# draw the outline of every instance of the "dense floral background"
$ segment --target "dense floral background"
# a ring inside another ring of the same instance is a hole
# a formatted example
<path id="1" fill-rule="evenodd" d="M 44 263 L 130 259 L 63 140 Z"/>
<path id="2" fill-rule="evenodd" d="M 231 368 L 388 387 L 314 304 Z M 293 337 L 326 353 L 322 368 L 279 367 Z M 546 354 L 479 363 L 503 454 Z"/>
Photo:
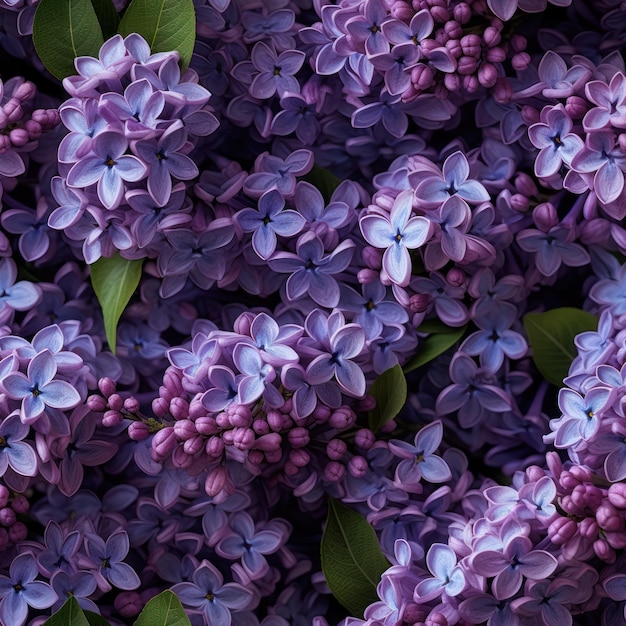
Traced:
<path id="1" fill-rule="evenodd" d="M 200 626 L 455 626 L 617 625 L 626 623 L 626 69 L 626 4 L 617 0 L 203 0 L 93 0 L 0 0 L 0 624 L 41 626 L 62 607 L 78 611 L 77 624 L 132 624 L 150 599 L 170 588 L 188 614 L 161 623 Z M 147 23 L 161 9 L 182 27 Z M 94 36 L 75 37 L 81 24 Z"/>

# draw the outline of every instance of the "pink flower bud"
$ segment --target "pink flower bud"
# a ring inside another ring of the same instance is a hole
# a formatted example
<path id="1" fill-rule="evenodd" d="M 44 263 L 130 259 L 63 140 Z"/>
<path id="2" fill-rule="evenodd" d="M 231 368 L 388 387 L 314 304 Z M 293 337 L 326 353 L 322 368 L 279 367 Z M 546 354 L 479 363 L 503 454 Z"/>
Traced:
<path id="1" fill-rule="evenodd" d="M 348 471 L 353 477 L 358 478 L 365 476 L 368 466 L 367 462 L 365 458 L 357 455 L 351 458 L 348 464 Z"/>
<path id="2" fill-rule="evenodd" d="M 462 82 L 463 88 L 467 90 L 469 94 L 475 92 L 480 88 L 480 83 L 478 77 L 474 75 L 470 75 L 468 76 L 464 76 Z"/>
<path id="3" fill-rule="evenodd" d="M 531 177 L 525 173 L 521 172 L 516 175 L 514 182 L 514 185 L 517 192 L 523 195 L 531 197 L 536 195 L 538 192 L 537 186 Z"/>
<path id="4" fill-rule="evenodd" d="M 173 428 L 176 435 L 179 440 L 184 441 L 193 437 L 198 434 L 195 423 L 189 420 L 180 420 L 174 423 Z"/>
<path id="5" fill-rule="evenodd" d="M 493 26 L 488 26 L 484 31 L 482 37 L 482 41 L 487 47 L 492 48 L 499 45 L 501 41 L 501 31 L 497 28 Z"/>
<path id="6" fill-rule="evenodd" d="M 348 407 L 339 407 L 331 416 L 328 422 L 331 427 L 343 430 L 351 427 L 356 422 L 356 414 Z"/>
<path id="7" fill-rule="evenodd" d="M 282 437 L 277 433 L 269 433 L 260 437 L 255 441 L 254 448 L 260 450 L 264 452 L 268 452 L 272 451 L 279 450 L 282 442 Z"/>
<path id="8" fill-rule="evenodd" d="M 256 315 L 249 312 L 245 312 L 240 315 L 235 321 L 234 326 L 234 331 L 239 334 L 246 336 L 250 336 L 250 328 L 252 323 L 256 317 Z"/>
<path id="9" fill-rule="evenodd" d="M 165 417 L 167 414 L 169 406 L 169 402 L 163 398 L 157 397 L 152 400 L 152 410 L 156 417 L 161 418 Z"/>
<path id="10" fill-rule="evenodd" d="M 379 272 L 373 269 L 365 268 L 358 271 L 357 276 L 357 281 L 361 284 L 369 284 L 377 280 L 379 275 Z"/>
<path id="11" fill-rule="evenodd" d="M 431 295 L 423 293 L 425 294 L 415 294 L 409 298 L 409 306 L 410 310 L 414 313 L 421 313 L 425 312 L 428 308 L 431 302 Z"/>
<path id="12" fill-rule="evenodd" d="M 234 437 L 234 433 L 232 430 L 228 430 L 221 433 L 221 439 L 225 446 L 232 446 L 233 444 Z"/>
<path id="13" fill-rule="evenodd" d="M 16 514 L 14 510 L 8 507 L 3 507 L 5 508 L 0 509 L 0 523 L 7 527 L 13 525 L 16 521 Z"/>
<path id="14" fill-rule="evenodd" d="M 20 542 L 25 540 L 28 534 L 28 530 L 26 526 L 21 522 L 15 522 L 8 530 L 8 535 L 11 542 L 16 543 Z"/>
<path id="15" fill-rule="evenodd" d="M 615 483 L 609 486 L 608 493 L 608 499 L 611 504 L 615 507 L 622 510 L 626 509 L 626 483 Z"/>
<path id="16" fill-rule="evenodd" d="M 624 530 L 625 526 L 624 518 L 612 504 L 608 501 L 604 501 L 596 510 L 596 519 L 600 527 L 604 530 L 610 532 L 619 532 Z"/>
<path id="17" fill-rule="evenodd" d="M 107 410 L 104 414 L 102 418 L 102 425 L 108 428 L 114 427 L 120 424 L 123 420 L 122 414 L 117 411 L 111 410 Z"/>
<path id="18" fill-rule="evenodd" d="M 122 592 L 117 595 L 114 601 L 114 606 L 117 612 L 122 616 L 126 618 L 136 616 L 142 610 L 143 606 L 138 593 L 133 591 L 128 592 Z"/>
<path id="19" fill-rule="evenodd" d="M 461 287 L 465 283 L 466 277 L 465 272 L 459 268 L 451 268 L 446 275 L 446 279 L 449 284 L 454 287 Z"/>
<path id="20" fill-rule="evenodd" d="M 495 84 L 493 88 L 493 96 L 496 101 L 501 104 L 507 104 L 511 99 L 513 91 L 510 81 L 505 77 L 498 77 Z"/>
<path id="21" fill-rule="evenodd" d="M 34 140 L 40 137 L 42 133 L 42 126 L 37 122 L 33 119 L 31 119 L 24 122 L 23 129 L 27 132 L 29 140 Z"/>
<path id="22" fill-rule="evenodd" d="M 423 63 L 420 63 L 411 69 L 411 81 L 417 90 L 422 91 L 429 89 L 434 83 L 434 72 L 432 68 Z"/>
<path id="23" fill-rule="evenodd" d="M 494 86 L 496 82 L 498 77 L 498 73 L 496 67 L 492 63 L 486 62 L 479 67 L 477 75 L 478 76 L 478 80 L 482 86 L 486 88 L 490 88 Z"/>
<path id="24" fill-rule="evenodd" d="M 446 617 L 442 613 L 432 611 L 428 616 L 425 621 L 425 626 L 449 626 L 449 623 Z"/>
<path id="25" fill-rule="evenodd" d="M 177 439 L 173 427 L 165 427 L 157 432 L 154 436 L 152 443 L 152 448 L 158 457 L 163 459 L 168 457 L 170 455 L 177 444 Z"/>
<path id="26" fill-rule="evenodd" d="M 18 100 L 25 101 L 34 97 L 36 90 L 35 84 L 29 81 L 25 81 L 14 89 L 12 96 Z"/>
<path id="27" fill-rule="evenodd" d="M 189 410 L 189 406 L 187 401 L 182 398 L 178 397 L 173 397 L 169 404 L 169 411 L 172 416 L 177 420 L 183 420 L 187 421 Z"/>
<path id="28" fill-rule="evenodd" d="M 30 139 L 27 131 L 21 128 L 17 128 L 10 131 L 9 136 L 12 144 L 17 147 L 21 147 L 27 144 Z"/>
<path id="29" fill-rule="evenodd" d="M 106 400 L 102 396 L 98 395 L 92 395 L 87 398 L 86 403 L 90 410 L 97 412 L 104 412 L 106 408 Z"/>
<path id="30" fill-rule="evenodd" d="M 487 50 L 483 58 L 490 63 L 494 63 L 495 64 L 504 62 L 506 59 L 506 51 L 501 47 L 497 46 Z"/>
<path id="31" fill-rule="evenodd" d="M 460 41 L 461 46 L 463 50 L 464 55 L 475 58 L 479 58 L 481 53 L 481 39 L 478 35 L 474 34 L 469 34 L 462 37 Z"/>
<path id="32" fill-rule="evenodd" d="M 247 461 L 254 465 L 260 465 L 264 460 L 264 455 L 262 451 L 256 450 L 249 450 L 247 453 Z"/>
<path id="33" fill-rule="evenodd" d="M 29 502 L 25 496 L 19 493 L 11 502 L 11 508 L 18 514 L 22 514 L 27 513 L 30 507 Z"/>
<path id="34" fill-rule="evenodd" d="M 595 520 L 591 518 L 584 518 L 579 524 L 579 532 L 582 536 L 592 540 L 595 540 L 598 536 L 599 528 Z"/>
<path id="35" fill-rule="evenodd" d="M 216 422 L 215 418 L 208 416 L 203 416 L 196 419 L 194 423 L 195 428 L 199 434 L 207 436 L 213 435 L 219 432 L 219 428 Z"/>
<path id="36" fill-rule="evenodd" d="M 183 446 L 183 450 L 186 454 L 191 456 L 195 455 L 203 449 L 205 445 L 205 441 L 203 437 L 199 435 L 188 439 L 184 442 Z"/>
<path id="37" fill-rule="evenodd" d="M 168 405 L 168 407 L 171 400 L 176 394 L 174 394 L 165 386 L 163 385 L 159 387 L 159 397 L 167 401 Z"/>
<path id="38" fill-rule="evenodd" d="M 577 524 L 571 519 L 563 517 L 558 517 L 550 525 L 548 529 L 548 535 L 551 541 L 556 545 L 562 545 L 568 542 L 577 532 Z"/>
<path id="39" fill-rule="evenodd" d="M 274 464 L 279 462 L 282 457 L 282 450 L 280 448 L 264 452 L 265 461 L 270 464 Z"/>
<path id="40" fill-rule="evenodd" d="M 512 194 L 510 200 L 510 206 L 516 211 L 522 213 L 526 212 L 529 208 L 530 204 L 529 198 L 520 194 Z"/>
<path id="41" fill-rule="evenodd" d="M 108 404 L 109 408 L 116 411 L 120 411 L 123 408 L 124 402 L 122 398 L 119 394 L 115 393 L 109 396 L 108 400 Z"/>
<path id="42" fill-rule="evenodd" d="M 431 8 L 431 14 L 434 20 L 438 22 L 444 23 L 450 19 L 450 14 L 448 10 L 442 6 L 435 6 Z"/>
<path id="43" fill-rule="evenodd" d="M 254 432 L 251 428 L 243 427 L 238 427 L 233 430 L 233 445 L 237 448 L 243 450 L 250 449 L 253 445 L 256 438 Z"/>
<path id="44" fill-rule="evenodd" d="M 453 15 L 455 20 L 461 24 L 465 24 L 471 20 L 472 14 L 472 10 L 469 5 L 465 2 L 459 2 L 453 9 Z"/>
<path id="45" fill-rule="evenodd" d="M 261 419 L 256 419 L 253 424 L 252 427 L 256 434 L 261 435 L 269 434 L 270 430 L 269 424 L 265 420 Z"/>
<path id="46" fill-rule="evenodd" d="M 267 414 L 267 422 L 271 430 L 278 432 L 283 429 L 284 418 L 282 414 L 278 411 L 270 410 Z"/>
<path id="47" fill-rule="evenodd" d="M 477 60 L 473 57 L 469 56 L 463 56 L 459 58 L 457 66 L 457 72 L 461 75 L 468 75 L 473 74 L 476 70 L 478 66 Z"/>
<path id="48" fill-rule="evenodd" d="M 150 435 L 149 429 L 147 425 L 140 421 L 133 421 L 129 426 L 128 431 L 128 435 L 131 440 L 136 441 L 142 441 L 148 438 Z"/>
<path id="49" fill-rule="evenodd" d="M 224 412 L 220 412 L 215 418 L 216 424 L 222 429 L 229 429 L 230 427 L 230 420 L 228 414 Z"/>
<path id="50" fill-rule="evenodd" d="M 320 424 L 325 423 L 328 421 L 332 412 L 330 408 L 322 404 L 318 404 L 313 413 L 313 416 L 316 422 Z"/>
<path id="51" fill-rule="evenodd" d="M 354 444 L 364 450 L 368 450 L 372 447 L 376 440 L 374 433 L 368 428 L 362 428 L 357 431 L 354 436 Z"/>
<path id="52" fill-rule="evenodd" d="M 463 56 L 463 52 L 458 39 L 450 39 L 445 43 L 445 47 L 450 53 L 454 58 L 458 59 Z"/>
<path id="53" fill-rule="evenodd" d="M 371 269 L 379 270 L 382 265 L 382 253 L 377 249 L 370 246 L 365 246 L 363 249 L 361 254 L 363 262 Z"/>
<path id="54" fill-rule="evenodd" d="M 524 123 L 529 126 L 535 123 L 540 122 L 540 116 L 539 111 L 535 108 L 528 105 L 524 105 L 520 111 L 520 115 Z"/>
<path id="55" fill-rule="evenodd" d="M 452 39 L 459 39 L 462 35 L 463 32 L 461 24 L 454 20 L 449 20 L 444 25 L 444 29 L 447 35 Z"/>
<path id="56" fill-rule="evenodd" d="M 522 71 L 528 68 L 531 62 L 531 58 L 529 54 L 525 52 L 519 52 L 514 55 L 511 60 L 511 64 L 513 68 L 517 71 Z"/>
<path id="57" fill-rule="evenodd" d="M 302 449 L 296 450 L 291 450 L 288 455 L 289 461 L 299 468 L 306 467 L 310 463 L 311 459 L 310 455 L 307 451 Z"/>
<path id="58" fill-rule="evenodd" d="M 529 483 L 534 483 L 538 481 L 546 475 L 543 469 L 535 465 L 527 467 L 526 472 L 525 471 Z"/>
<path id="59" fill-rule="evenodd" d="M 571 96 L 567 98 L 565 106 L 565 110 L 570 117 L 575 120 L 582 119 L 589 109 L 589 105 L 586 100 L 578 96 Z"/>
<path id="60" fill-rule="evenodd" d="M 336 461 L 330 461 L 326 466 L 324 470 L 324 477 L 327 481 L 332 482 L 338 482 L 344 478 L 346 470 L 344 466 Z"/>
<path id="61" fill-rule="evenodd" d="M 134 413 L 138 412 L 140 408 L 140 404 L 138 400 L 134 396 L 130 396 L 124 400 L 124 409 L 130 413 Z"/>
<path id="62" fill-rule="evenodd" d="M 300 470 L 300 468 L 293 464 L 291 461 L 287 460 L 284 465 L 283 467 L 283 471 L 286 476 L 293 476 L 297 475 Z"/>
<path id="63" fill-rule="evenodd" d="M 339 439 L 331 439 L 326 446 L 326 453 L 329 459 L 336 461 L 342 459 L 347 450 L 347 444 L 343 441 Z"/>
<path id="64" fill-rule="evenodd" d="M 229 479 L 227 471 L 224 467 L 220 466 L 212 470 L 208 475 L 205 482 L 205 491 L 208 496 L 215 497 L 225 488 Z"/>
<path id="65" fill-rule="evenodd" d="M 608 563 L 612 563 L 615 561 L 616 557 L 615 553 L 611 547 L 605 541 L 601 540 L 596 540 L 593 544 L 593 549 L 597 557 L 604 561 Z"/>
<path id="66" fill-rule="evenodd" d="M 212 457 L 218 458 L 222 455 L 224 448 L 224 442 L 222 438 L 215 436 L 211 436 L 207 441 L 205 446 L 205 450 L 208 455 Z"/>
<path id="67" fill-rule="evenodd" d="M 300 448 L 305 447 L 309 443 L 310 439 L 309 431 L 305 428 L 301 427 L 291 429 L 288 433 L 288 443 L 295 448 Z"/>

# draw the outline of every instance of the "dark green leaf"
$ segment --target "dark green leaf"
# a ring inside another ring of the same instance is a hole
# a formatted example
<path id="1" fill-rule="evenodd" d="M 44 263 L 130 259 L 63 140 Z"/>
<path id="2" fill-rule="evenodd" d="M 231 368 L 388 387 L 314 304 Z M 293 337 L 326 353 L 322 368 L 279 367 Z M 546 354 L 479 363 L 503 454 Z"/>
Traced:
<path id="1" fill-rule="evenodd" d="M 368 426 L 374 433 L 382 426 L 396 417 L 406 402 L 407 394 L 407 383 L 401 367 L 398 364 L 382 373 L 374 382 L 368 392 L 376 399 L 376 407 L 368 414 Z"/>
<path id="2" fill-rule="evenodd" d="M 191 626 L 191 622 L 187 616 L 181 603 L 175 594 L 171 590 L 166 590 L 154 597 L 147 603 L 133 626 Z"/>
<path id="3" fill-rule="evenodd" d="M 123 259 L 117 252 L 112 258 L 101 258 L 90 266 L 92 285 L 102 309 L 107 340 L 111 351 L 115 354 L 116 344 L 116 332 L 119 319 L 139 283 L 143 260 L 131 260 Z"/>
<path id="4" fill-rule="evenodd" d="M 133 0 L 127 8 L 119 25 L 119 31 L 124 37 L 134 32 L 138 33 L 146 39 L 153 53 L 175 50 L 179 53 L 182 69 L 186 68 L 190 62 L 194 47 L 196 24 L 193 0 Z"/>
<path id="5" fill-rule="evenodd" d="M 319 166 L 314 165 L 310 172 L 304 176 L 304 180 L 305 180 L 315 186 L 322 194 L 326 202 L 329 202 L 332 194 L 339 185 L 341 181 L 331 172 Z"/>
<path id="6" fill-rule="evenodd" d="M 108 621 L 105 618 L 98 614 L 87 610 L 85 610 L 84 613 L 90 626 L 110 626 Z"/>
<path id="7" fill-rule="evenodd" d="M 36 9 L 33 26 L 33 39 L 36 51 L 43 63 L 50 73 L 60 80 L 76 73 L 73 60 L 79 56 L 89 56 L 98 57 L 100 47 L 103 43 L 102 33 L 96 14 L 90 0 L 41 0 Z"/>
<path id="8" fill-rule="evenodd" d="M 380 549 L 375 532 L 363 516 L 335 500 L 329 497 L 327 522 L 321 541 L 321 565 L 327 584 L 338 601 L 355 616 L 361 617 L 367 607 L 378 599 L 376 589 L 382 574 L 390 565 Z"/>
<path id="9" fill-rule="evenodd" d="M 540 372 L 547 381 L 559 387 L 563 386 L 563 379 L 567 376 L 570 365 L 577 353 L 574 340 L 577 334 L 587 331 L 597 330 L 598 320 L 594 315 L 576 308 L 562 307 L 542 313 L 528 313 L 522 318 L 532 351 L 532 358 Z"/>
<path id="10" fill-rule="evenodd" d="M 424 340 L 416 355 L 405 364 L 403 368 L 404 373 L 407 374 L 436 358 L 458 342 L 462 338 L 467 328 L 467 324 L 462 327 L 456 328 L 446 327 L 448 331 L 444 332 L 435 330 Z M 418 332 L 422 331 L 423 325 L 418 328 Z"/>
<path id="11" fill-rule="evenodd" d="M 91 0 L 94 9 L 101 27 L 102 33 L 105 41 L 117 33 L 117 29 L 120 21 L 120 17 L 116 10 L 114 5 L 111 0 Z"/>
<path id="12" fill-rule="evenodd" d="M 75 597 L 72 596 L 63 604 L 59 610 L 55 613 L 45 622 L 43 626 L 90 626 L 88 621 L 78 603 Z"/>

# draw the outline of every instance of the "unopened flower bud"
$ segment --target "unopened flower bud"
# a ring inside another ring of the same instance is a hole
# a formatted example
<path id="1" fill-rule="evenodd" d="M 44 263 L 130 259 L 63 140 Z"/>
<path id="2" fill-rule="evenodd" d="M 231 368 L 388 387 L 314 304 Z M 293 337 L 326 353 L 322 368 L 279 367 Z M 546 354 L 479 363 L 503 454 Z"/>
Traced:
<path id="1" fill-rule="evenodd" d="M 456 287 L 461 287 L 465 283 L 466 277 L 465 273 L 462 269 L 458 268 L 451 268 L 448 272 L 446 276 L 446 280 L 451 286 Z"/>
<path id="2" fill-rule="evenodd" d="M 215 436 L 211 436 L 207 441 L 205 446 L 205 450 L 208 455 L 212 457 L 218 458 L 222 455 L 224 448 L 224 442 L 222 438 Z"/>
<path id="3" fill-rule="evenodd" d="M 282 442 L 282 438 L 279 434 L 274 432 L 264 435 L 255 440 L 254 448 L 266 452 L 277 450 L 279 450 Z"/>
<path id="4" fill-rule="evenodd" d="M 347 450 L 347 444 L 343 441 L 339 439 L 331 439 L 326 446 L 326 453 L 329 459 L 336 461 L 342 459 Z"/>
<path id="5" fill-rule="evenodd" d="M 96 412 L 104 412 L 106 408 L 106 400 L 102 396 L 98 395 L 92 395 L 87 398 L 86 403 L 90 410 Z"/>
<path id="6" fill-rule="evenodd" d="M 301 448 L 306 446 L 310 442 L 310 437 L 308 429 L 301 427 L 291 429 L 288 433 L 288 443 L 295 448 Z"/>
<path id="7" fill-rule="evenodd" d="M 626 483 L 622 482 L 618 483 L 611 484 L 608 490 L 608 499 L 611 504 L 615 507 L 622 510 L 626 509 Z"/>
<path id="8" fill-rule="evenodd" d="M 13 543 L 17 543 L 25 540 L 28 535 L 28 530 L 26 526 L 21 522 L 15 522 L 8 530 L 9 539 Z"/>
<path id="9" fill-rule="evenodd" d="M 219 428 L 216 422 L 215 418 L 208 416 L 203 416 L 197 418 L 194 423 L 195 428 L 199 434 L 206 436 L 214 435 L 219 432 Z"/>
<path id="10" fill-rule="evenodd" d="M 227 470 L 221 466 L 212 470 L 208 475 L 205 482 L 205 491 L 208 496 L 216 497 L 225 487 L 228 479 Z"/>
<path id="11" fill-rule="evenodd" d="M 577 532 L 577 524 L 571 519 L 563 517 L 559 517 L 552 522 L 548 528 L 548 535 L 551 541 L 556 545 L 562 545 L 568 542 Z"/>
<path id="12" fill-rule="evenodd" d="M 3 507 L 5 508 L 0 509 L 0 523 L 7 527 L 13 525 L 16 521 L 16 513 L 12 508 L 8 507 Z"/>
<path id="13" fill-rule="evenodd" d="M 147 425 L 140 421 L 135 421 L 130 424 L 127 432 L 130 439 L 134 441 L 142 441 L 146 439 L 150 436 L 150 432 Z"/>
<path id="14" fill-rule="evenodd" d="M 186 440 L 196 436 L 198 433 L 195 423 L 189 420 L 184 419 L 178 421 L 174 423 L 173 428 L 175 433 L 177 437 L 180 441 L 186 441 Z"/>
<path id="15" fill-rule="evenodd" d="M 311 461 L 310 455 L 307 451 L 302 449 L 296 450 L 291 450 L 288 455 L 289 461 L 297 467 L 301 468 L 307 466 Z"/>
<path id="16" fill-rule="evenodd" d="M 421 313 L 425 312 L 428 308 L 431 302 L 431 296 L 425 293 L 423 294 L 415 294 L 411 296 L 409 302 L 409 306 L 410 310 L 414 313 Z"/>
<path id="17" fill-rule="evenodd" d="M 350 475 L 356 478 L 362 478 L 366 474 L 368 467 L 367 460 L 363 457 L 358 455 L 351 458 L 348 464 L 348 471 Z"/>
<path id="18" fill-rule="evenodd" d="M 625 523 L 623 515 L 618 512 L 617 508 L 612 505 L 609 501 L 604 501 L 598 508 L 596 511 L 596 519 L 600 527 L 604 530 L 610 532 L 618 532 L 624 530 Z"/>
<path id="19" fill-rule="evenodd" d="M 165 427 L 157 432 L 154 436 L 152 443 L 152 448 L 158 457 L 163 459 L 168 457 L 170 455 L 177 444 L 177 439 L 173 427 Z"/>
<path id="20" fill-rule="evenodd" d="M 169 407 L 169 402 L 163 398 L 158 397 L 153 399 L 151 404 L 152 410 L 156 417 L 161 418 L 166 417 Z"/>
<path id="21" fill-rule="evenodd" d="M 496 68 L 493 64 L 489 62 L 485 62 L 479 67 L 477 75 L 478 76 L 478 80 L 482 86 L 486 88 L 490 88 L 494 86 L 498 77 L 498 73 Z"/>
<path id="22" fill-rule="evenodd" d="M 107 398 L 115 392 L 116 386 L 115 382 L 111 378 L 105 377 L 98 380 L 98 388 L 105 398 Z"/>
<path id="23" fill-rule="evenodd" d="M 330 461 L 326 466 L 324 470 L 324 478 L 330 482 L 338 482 L 344 478 L 346 470 L 345 466 L 340 463 L 336 461 Z"/>
<path id="24" fill-rule="evenodd" d="M 23 495 L 19 493 L 11 502 L 11 508 L 18 514 L 22 514 L 27 513 L 30 507 L 28 499 Z"/>
<path id="25" fill-rule="evenodd" d="M 102 425 L 108 428 L 114 427 L 120 424 L 123 420 L 123 415 L 119 411 L 113 410 L 107 410 L 104 414 L 102 418 Z"/>
<path id="26" fill-rule="evenodd" d="M 519 52 L 514 55 L 511 60 L 511 64 L 513 68 L 517 71 L 522 71 L 528 68 L 531 62 L 531 58 L 529 54 L 525 52 Z"/>

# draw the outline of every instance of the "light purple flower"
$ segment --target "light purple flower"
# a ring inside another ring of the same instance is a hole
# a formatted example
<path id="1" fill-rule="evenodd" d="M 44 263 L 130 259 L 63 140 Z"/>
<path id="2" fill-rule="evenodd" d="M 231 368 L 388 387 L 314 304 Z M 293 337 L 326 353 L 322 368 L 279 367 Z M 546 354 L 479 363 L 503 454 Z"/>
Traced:
<path id="1" fill-rule="evenodd" d="M 23 441 L 30 431 L 30 427 L 20 421 L 19 417 L 15 412 L 5 418 L 0 424 L 0 476 L 4 475 L 9 467 L 19 474 L 25 476 L 34 476 L 37 472 L 37 457 L 32 447 L 27 443 Z"/>
<path id="2" fill-rule="evenodd" d="M 223 578 L 220 572 L 208 561 L 204 560 L 192 575 L 192 582 L 184 582 L 174 585 L 171 590 L 176 594 L 184 605 L 203 615 L 206 624 L 225 626 L 230 626 L 232 622 L 231 610 L 238 611 L 243 610 L 248 607 L 255 597 L 253 592 L 242 585 L 235 583 L 223 583 Z"/>
<path id="3" fill-rule="evenodd" d="M 418 248 L 424 244 L 430 236 L 432 231 L 432 224 L 427 218 L 420 216 L 411 217 L 412 213 L 413 194 L 412 190 L 407 190 L 400 193 L 395 199 L 389 216 L 372 213 L 361 217 L 360 222 L 361 230 L 366 241 L 377 248 L 384 249 L 383 260 L 383 268 L 391 280 L 399 286 L 405 286 L 409 284 L 411 273 L 411 261 L 409 250 Z"/>
<path id="4" fill-rule="evenodd" d="M 426 563 L 433 577 L 422 580 L 415 588 L 414 598 L 421 603 L 430 601 L 443 594 L 452 597 L 459 595 L 466 586 L 465 576 L 461 567 L 457 563 L 457 557 L 454 551 L 447 545 L 435 542 L 430 548 L 426 556 Z"/>
<path id="5" fill-rule="evenodd" d="M 69 186 L 83 189 L 97 183 L 98 197 L 106 209 L 114 209 L 118 207 L 123 197 L 124 189 L 124 182 L 135 182 L 144 178 L 147 172 L 146 166 L 134 156 L 125 154 L 128 142 L 124 135 L 111 131 L 104 131 L 94 138 L 92 145 L 93 156 L 86 156 L 73 165 L 67 176 L 67 182 Z"/>
<path id="6" fill-rule="evenodd" d="M 108 537 L 106 541 L 101 537 L 92 533 L 88 533 L 85 540 L 87 553 L 95 566 L 92 570 L 101 591 L 110 591 L 114 587 L 124 590 L 130 590 L 138 588 L 141 582 L 138 576 L 131 566 L 123 562 L 130 548 L 128 534 L 122 530 L 118 530 Z"/>
<path id="7" fill-rule="evenodd" d="M 441 483 L 450 480 L 451 476 L 450 468 L 442 458 L 434 454 L 441 443 L 443 432 L 442 422 L 438 420 L 423 427 L 415 436 L 413 444 L 400 440 L 393 439 L 389 443 L 389 450 L 397 457 L 403 459 L 396 468 L 395 483 L 413 493 L 417 490 L 422 477 L 426 480 L 433 483 Z"/>
<path id="8" fill-rule="evenodd" d="M 65 410 L 73 408 L 82 400 L 76 389 L 66 381 L 60 380 L 54 380 L 57 370 L 57 363 L 50 351 L 46 349 L 36 355 L 29 363 L 27 376 L 20 372 L 9 373 L 3 380 L 2 384 L 7 394 L 12 398 L 22 401 L 20 412 L 20 418 L 24 424 L 33 424 L 48 407 Z"/>
<path id="9" fill-rule="evenodd" d="M 285 237 L 291 237 L 298 234 L 302 229 L 305 223 L 304 219 L 298 212 L 291 210 L 283 210 L 285 203 L 283 196 L 277 190 L 270 190 L 262 195 L 258 202 L 258 210 L 250 209 L 244 209 L 236 214 L 236 218 L 244 232 L 253 232 L 252 244 L 255 251 L 261 259 L 266 260 L 274 253 L 277 243 L 277 235 Z"/>
<path id="10" fill-rule="evenodd" d="M 305 53 L 298 50 L 288 50 L 277 55 L 273 48 L 262 42 L 257 42 L 254 47 L 251 54 L 251 60 L 254 67 L 259 73 L 255 76 L 250 87 L 250 95 L 261 100 L 269 98 L 275 94 L 281 97 L 287 92 L 300 93 L 300 85 L 294 75 L 299 71 L 305 61 Z"/>
<path id="11" fill-rule="evenodd" d="M 29 551 L 15 557 L 11 563 L 9 570 L 9 576 L 0 576 L 0 623 L 15 626 L 21 626 L 26 622 L 29 607 L 39 610 L 52 606 L 57 601 L 57 595 L 46 582 L 34 580 L 39 574 L 35 558 Z"/>

